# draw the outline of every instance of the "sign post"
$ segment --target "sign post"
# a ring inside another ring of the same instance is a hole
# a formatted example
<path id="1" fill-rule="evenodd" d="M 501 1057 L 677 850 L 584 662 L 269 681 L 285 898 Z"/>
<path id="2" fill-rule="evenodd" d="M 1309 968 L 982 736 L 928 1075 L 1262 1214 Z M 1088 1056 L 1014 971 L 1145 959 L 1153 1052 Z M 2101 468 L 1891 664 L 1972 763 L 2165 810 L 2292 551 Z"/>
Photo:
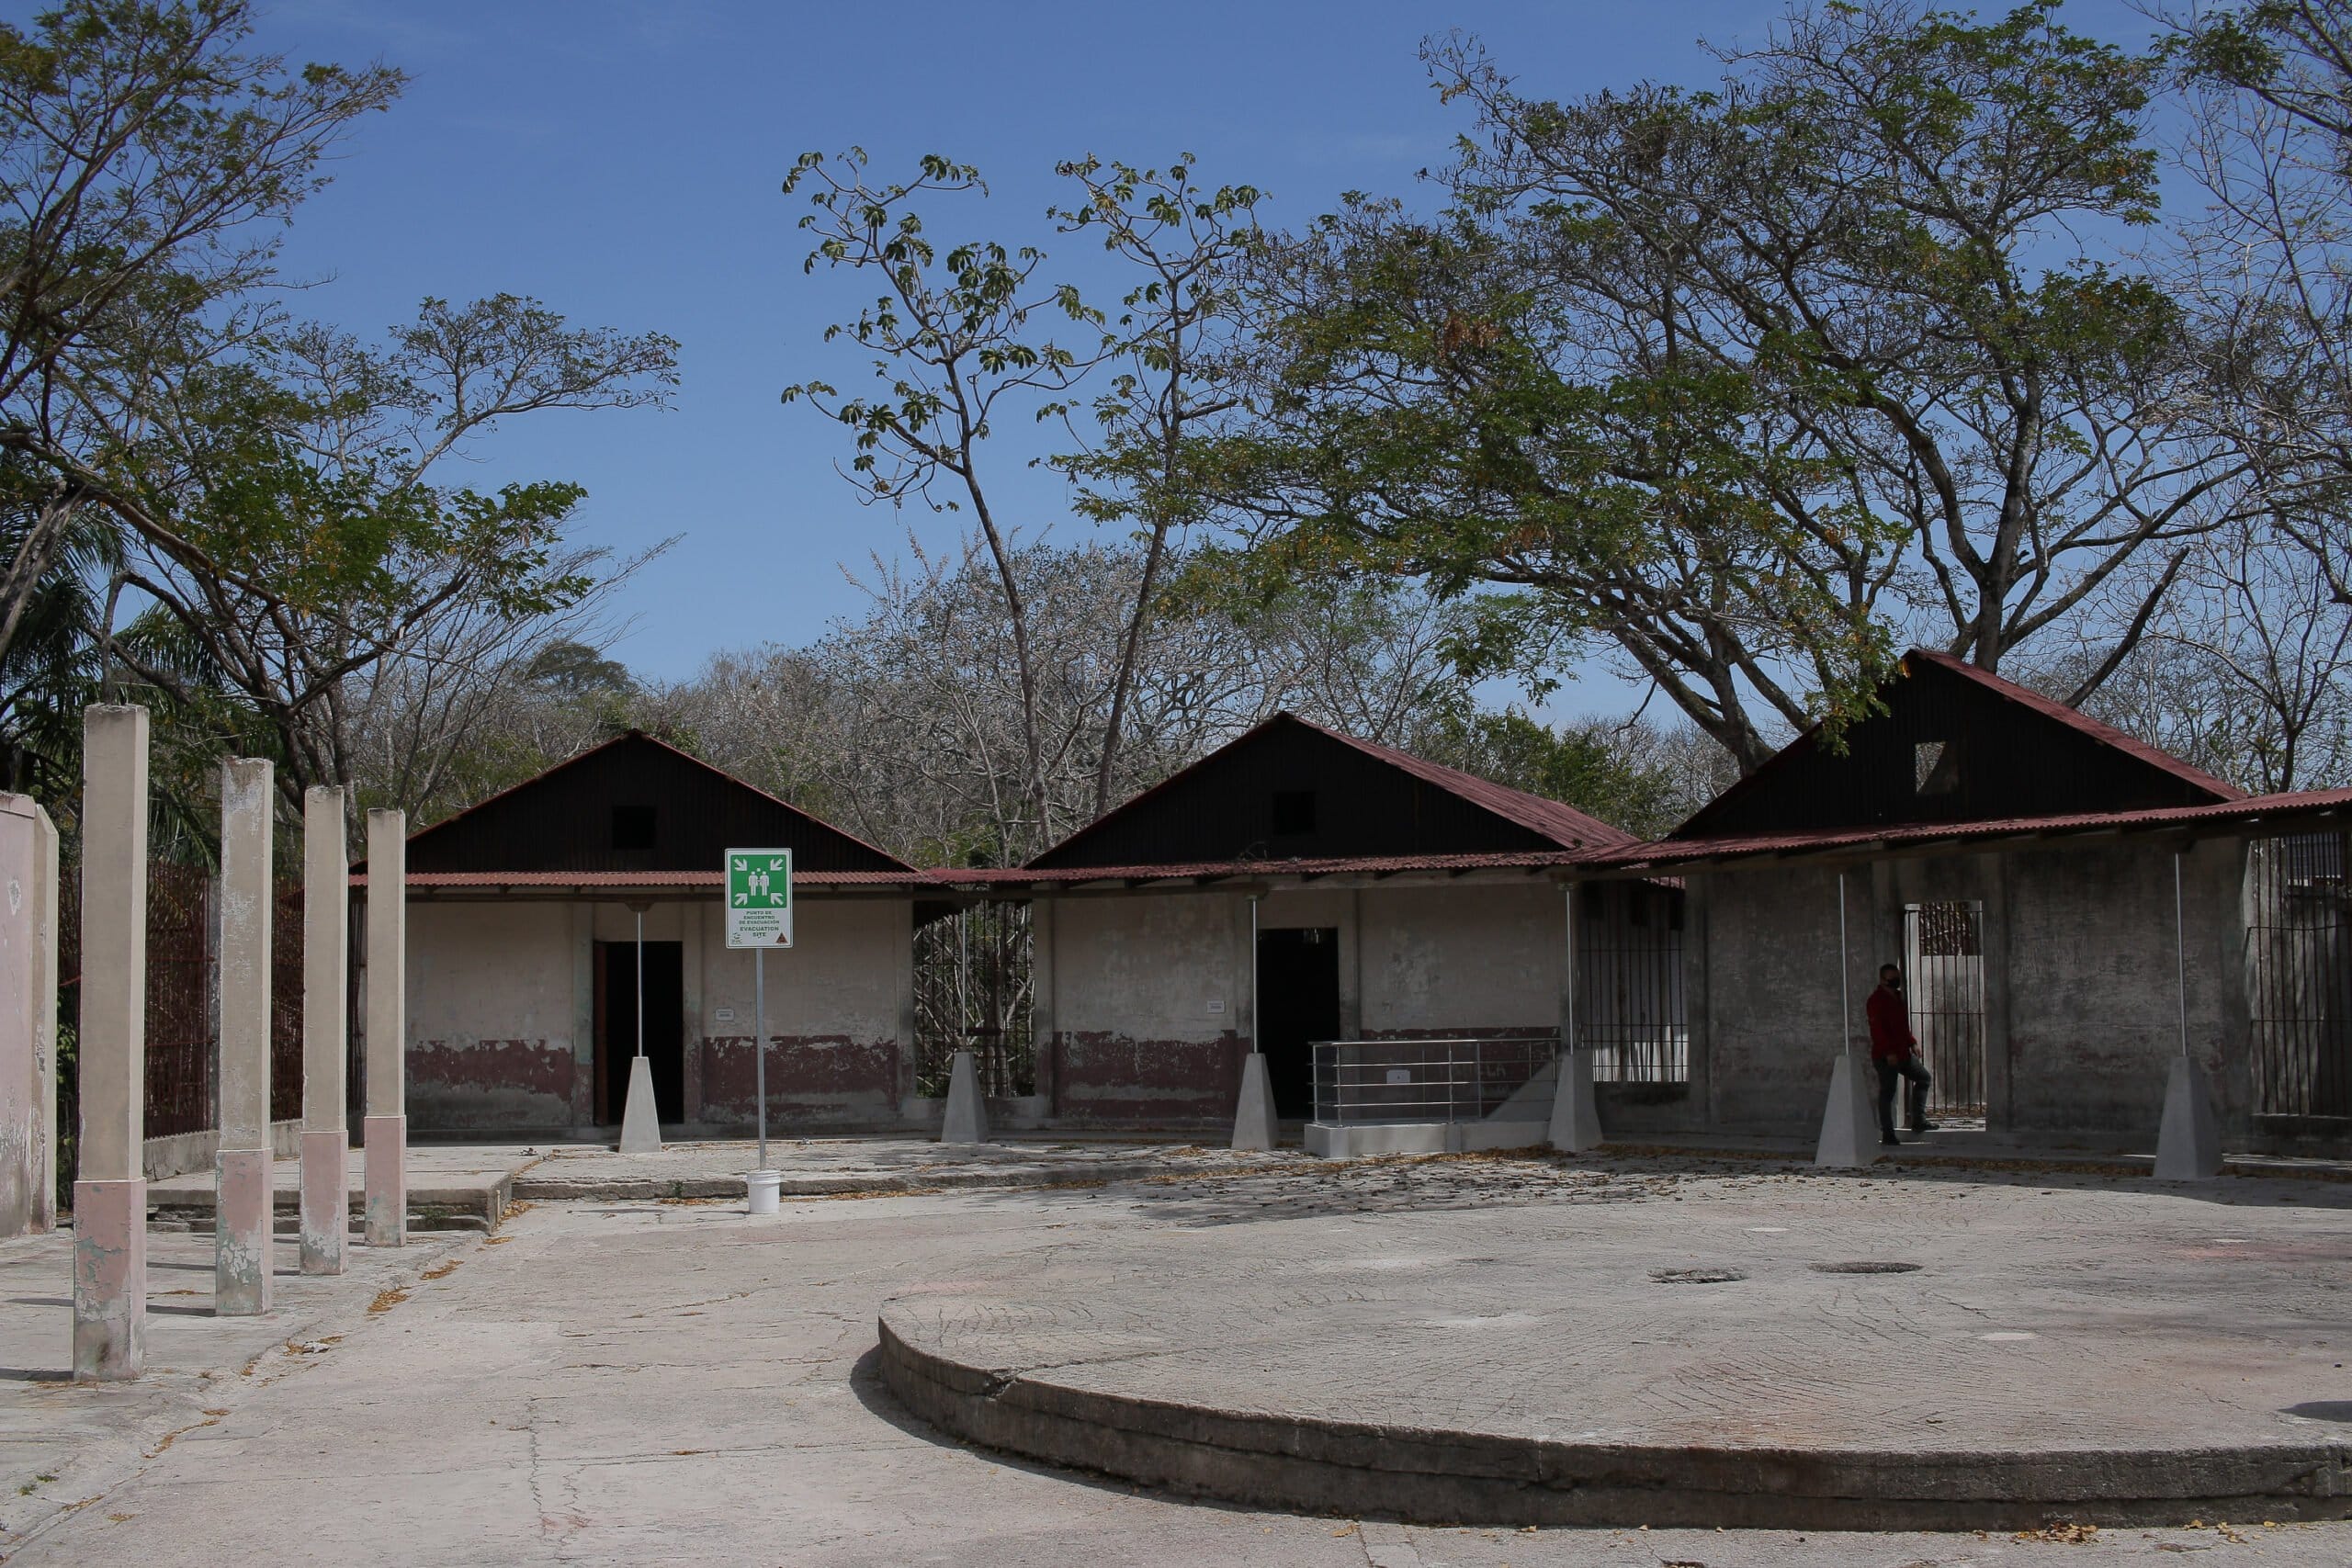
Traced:
<path id="1" fill-rule="evenodd" d="M 766 950 L 793 946 L 792 855 L 789 849 L 728 850 L 725 865 L 727 946 L 731 949 L 749 948 L 754 953 L 754 1027 L 753 1043 L 759 1145 L 758 1163 L 751 1186 L 750 1205 L 752 1213 L 775 1212 L 777 1179 L 768 1168 L 766 1115 L 763 956 Z"/>

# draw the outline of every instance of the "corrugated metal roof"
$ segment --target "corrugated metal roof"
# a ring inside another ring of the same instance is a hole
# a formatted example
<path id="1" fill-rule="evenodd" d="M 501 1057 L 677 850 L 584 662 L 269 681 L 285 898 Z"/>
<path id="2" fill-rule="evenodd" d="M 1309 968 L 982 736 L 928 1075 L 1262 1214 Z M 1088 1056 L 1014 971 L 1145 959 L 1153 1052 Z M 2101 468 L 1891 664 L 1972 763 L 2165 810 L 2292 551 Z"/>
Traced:
<path id="1" fill-rule="evenodd" d="M 2199 806 L 2004 818 L 1959 823 L 1904 824 L 1661 840 L 1582 857 L 1579 863 L 1615 870 L 1750 858 L 1790 858 L 1881 844 L 1908 846 L 2017 837 L 2076 835 L 2112 831 L 2245 828 L 2259 823 L 2289 830 L 2297 819 L 2319 820 L 2352 812 L 2352 788 L 2252 796 Z"/>
<path id="2" fill-rule="evenodd" d="M 1512 789 L 1468 773 L 1430 761 L 1401 750 L 1364 740 L 1300 718 L 1302 724 L 1371 756 L 1385 761 L 1453 794 L 1551 839 L 1568 849 L 1602 844 L 1626 844 L 1637 841 L 1635 836 L 1561 802 Z"/>
<path id="3" fill-rule="evenodd" d="M 640 888 L 719 888 L 725 880 L 721 870 L 705 871 L 569 872 L 515 872 L 409 873 L 406 881 L 410 887 L 573 887 L 616 889 Z M 795 871 L 794 886 L 925 886 L 940 874 L 909 868 L 904 871 Z M 368 875 L 362 868 L 352 873 L 350 882 L 353 886 L 366 886 Z"/>

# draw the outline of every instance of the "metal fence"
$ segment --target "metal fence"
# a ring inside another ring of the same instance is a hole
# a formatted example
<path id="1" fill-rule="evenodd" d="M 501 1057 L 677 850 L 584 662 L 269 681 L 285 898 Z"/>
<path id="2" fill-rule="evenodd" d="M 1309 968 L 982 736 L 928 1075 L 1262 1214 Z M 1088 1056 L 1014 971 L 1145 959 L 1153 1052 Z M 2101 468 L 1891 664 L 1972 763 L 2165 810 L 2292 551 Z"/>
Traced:
<path id="1" fill-rule="evenodd" d="M 913 958 L 916 1022 L 916 1093 L 944 1097 L 955 1051 L 972 1050 L 982 1093 L 992 1097 L 1025 1096 L 1035 1092 L 1035 1067 L 1031 910 L 1026 903 L 986 903 L 961 908 L 924 922 L 916 928 Z"/>
<path id="2" fill-rule="evenodd" d="M 143 1123 L 146 1137 L 161 1137 L 204 1131 L 218 1126 L 217 904 L 213 876 L 202 867 L 156 860 L 149 864 Z M 280 883 L 274 918 L 272 968 L 272 1119 L 291 1120 L 301 1115 L 302 898 L 299 880 Z M 77 866 L 62 867 L 59 889 L 60 1035 L 78 1032 L 81 961 L 80 878 Z M 79 1113 L 75 1084 L 60 1083 L 61 1145 Z"/>
<path id="3" fill-rule="evenodd" d="M 1910 1024 L 1932 1081 L 1928 1106 L 1930 1114 L 1969 1118 L 1985 1114 L 1985 1001 L 1982 904 L 1972 900 L 1909 904 L 1905 910 L 1905 995 Z"/>
<path id="4" fill-rule="evenodd" d="M 1685 1016 L 1682 960 L 1684 893 L 1680 887 L 1656 882 L 1587 882 L 1579 891 L 1576 1032 L 1580 1044 L 1591 1052 L 1596 1082 L 1685 1083 L 1689 1077 L 1689 1042 Z"/>
<path id="5" fill-rule="evenodd" d="M 1484 1120 L 1527 1083 L 1559 1053 L 1557 1037 L 1509 1039 L 1451 1039 L 1324 1042 L 1314 1043 L 1314 1120 L 1326 1124 L 1376 1122 L 1449 1122 Z"/>
<path id="6" fill-rule="evenodd" d="M 2352 1118 L 2352 954 L 2347 954 L 2346 840 L 2343 834 L 2308 834 L 2258 840 L 2248 845 L 2244 899 L 2253 1100 L 2256 1115 L 2311 1118 Z"/>

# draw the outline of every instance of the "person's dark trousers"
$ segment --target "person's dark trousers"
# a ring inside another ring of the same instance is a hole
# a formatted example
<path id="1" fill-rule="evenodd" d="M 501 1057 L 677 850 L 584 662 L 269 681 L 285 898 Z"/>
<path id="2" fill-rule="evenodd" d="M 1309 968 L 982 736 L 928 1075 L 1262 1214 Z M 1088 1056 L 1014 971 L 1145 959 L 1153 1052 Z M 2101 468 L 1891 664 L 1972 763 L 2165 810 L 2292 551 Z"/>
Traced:
<path id="1" fill-rule="evenodd" d="M 1883 1139 L 1894 1138 L 1894 1107 L 1898 1078 L 1908 1078 L 1907 1111 L 1910 1128 L 1916 1134 L 1925 1126 L 1928 1094 L 1933 1079 L 1915 1055 L 1897 1061 L 1883 1057 L 1873 1059 L 1879 1080 L 1878 1113 Z"/>

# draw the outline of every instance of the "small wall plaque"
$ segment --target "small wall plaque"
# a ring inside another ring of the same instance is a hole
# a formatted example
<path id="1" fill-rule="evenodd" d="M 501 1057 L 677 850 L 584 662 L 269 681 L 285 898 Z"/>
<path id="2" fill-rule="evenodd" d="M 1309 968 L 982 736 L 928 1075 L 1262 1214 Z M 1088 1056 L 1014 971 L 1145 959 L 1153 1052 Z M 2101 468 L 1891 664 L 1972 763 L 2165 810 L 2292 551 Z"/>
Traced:
<path id="1" fill-rule="evenodd" d="M 718 1008 L 713 1010 L 713 1020 L 717 1022 L 730 1023 L 736 1021 L 736 1010 L 730 1008 Z"/>

